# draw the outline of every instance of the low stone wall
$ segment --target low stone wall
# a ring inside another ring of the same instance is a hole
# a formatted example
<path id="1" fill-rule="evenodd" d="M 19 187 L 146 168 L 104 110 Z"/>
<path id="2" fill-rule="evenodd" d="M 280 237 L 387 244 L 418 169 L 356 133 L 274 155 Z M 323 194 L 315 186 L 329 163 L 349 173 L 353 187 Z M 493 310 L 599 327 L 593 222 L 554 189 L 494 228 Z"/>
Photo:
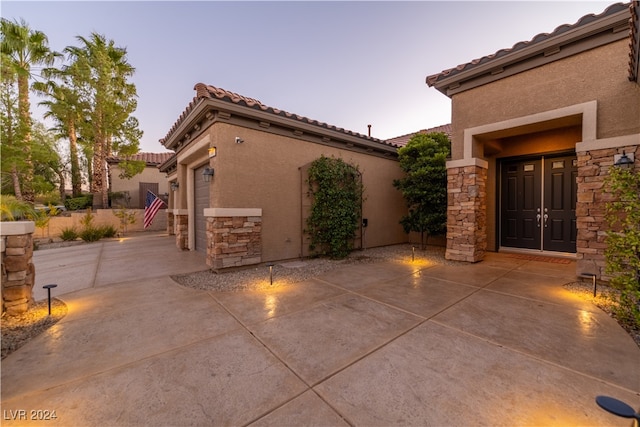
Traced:
<path id="1" fill-rule="evenodd" d="M 2 301 L 2 312 L 8 315 L 14 315 L 26 312 L 33 301 L 32 291 L 35 281 L 35 268 L 32 261 L 33 255 L 33 233 L 35 229 L 34 223 L 29 221 L 21 221 L 19 222 L 4 222 L 0 224 L 2 267 L 2 281 L 1 285 Z"/>
<path id="2" fill-rule="evenodd" d="M 486 191 L 487 169 L 474 165 L 468 166 L 447 168 L 447 177 L 448 206 L 447 215 L 447 243 L 446 258 L 450 260 L 476 262 L 482 260 L 486 251 Z"/>
<path id="3" fill-rule="evenodd" d="M 258 264 L 262 262 L 261 251 L 261 244 L 262 214 L 261 209 L 205 209 L 205 215 L 207 219 L 207 265 L 214 270 Z"/>

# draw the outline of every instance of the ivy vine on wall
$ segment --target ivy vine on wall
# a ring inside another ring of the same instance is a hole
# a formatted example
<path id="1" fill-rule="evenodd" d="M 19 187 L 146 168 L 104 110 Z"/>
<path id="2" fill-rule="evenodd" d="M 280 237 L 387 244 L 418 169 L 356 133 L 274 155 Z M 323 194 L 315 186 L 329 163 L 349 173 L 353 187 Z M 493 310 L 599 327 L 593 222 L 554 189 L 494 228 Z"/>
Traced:
<path id="1" fill-rule="evenodd" d="M 357 165 L 348 163 L 341 159 L 337 158 L 321 156 L 312 163 L 308 171 L 308 185 L 309 195 L 312 200 L 311 212 L 306 221 L 306 231 L 311 239 L 309 247 L 311 251 L 335 259 L 345 258 L 352 249 L 355 236 L 361 220 L 363 195 L 364 191 L 360 172 Z"/>

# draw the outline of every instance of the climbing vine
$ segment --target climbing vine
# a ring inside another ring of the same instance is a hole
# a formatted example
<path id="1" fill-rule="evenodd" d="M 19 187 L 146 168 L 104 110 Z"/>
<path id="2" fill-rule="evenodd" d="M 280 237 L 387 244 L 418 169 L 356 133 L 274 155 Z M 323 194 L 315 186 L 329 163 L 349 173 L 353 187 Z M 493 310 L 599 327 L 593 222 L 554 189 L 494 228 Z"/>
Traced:
<path id="1" fill-rule="evenodd" d="M 607 234 L 607 247 L 605 251 L 606 267 L 606 272 L 614 275 L 610 283 L 620 290 L 620 294 L 616 314 L 621 321 L 629 323 L 636 328 L 640 330 L 640 174 L 631 170 L 612 167 L 605 183 L 617 201 L 607 203 L 605 217 L 610 228 Z"/>
<path id="2" fill-rule="evenodd" d="M 338 259 L 346 257 L 351 250 L 358 226 L 360 222 L 364 189 L 362 184 L 361 175 L 357 166 L 346 162 L 341 159 L 322 156 L 313 162 L 308 171 L 308 188 L 312 203 L 310 214 L 306 221 L 306 231 L 310 236 L 311 240 L 309 248 L 312 252 Z"/>

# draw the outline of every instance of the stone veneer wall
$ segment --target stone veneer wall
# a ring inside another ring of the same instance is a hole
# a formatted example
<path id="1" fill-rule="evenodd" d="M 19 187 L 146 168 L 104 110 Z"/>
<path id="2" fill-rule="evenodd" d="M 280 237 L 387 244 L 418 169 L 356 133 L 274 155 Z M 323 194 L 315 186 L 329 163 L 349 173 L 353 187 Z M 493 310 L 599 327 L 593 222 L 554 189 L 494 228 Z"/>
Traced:
<path id="1" fill-rule="evenodd" d="M 477 262 L 483 259 L 486 249 L 486 191 L 487 169 L 477 165 L 468 165 L 470 166 L 451 167 L 447 169 L 447 184 L 448 198 L 447 221 L 447 240 L 446 259 L 470 262 Z"/>
<path id="2" fill-rule="evenodd" d="M 609 168 L 614 165 L 614 154 L 635 153 L 635 170 L 640 174 L 640 145 L 630 145 L 632 146 L 610 148 L 594 149 L 577 152 L 578 169 L 576 214 L 577 220 L 577 261 L 576 270 L 577 274 L 586 273 L 596 274 L 599 279 L 606 280 L 611 279 L 605 272 L 606 263 L 604 254 L 608 227 L 604 217 L 606 203 L 614 200 L 611 194 L 604 189 L 604 181 L 608 173 Z"/>
<path id="3" fill-rule="evenodd" d="M 167 210 L 167 231 L 168 235 L 175 235 L 174 215 L 172 211 Z"/>
<path id="4" fill-rule="evenodd" d="M 188 250 L 188 214 L 174 214 L 174 221 L 175 227 L 174 227 L 176 239 L 176 248 L 183 250 Z"/>
<path id="5" fill-rule="evenodd" d="M 207 234 L 207 265 L 214 270 L 258 264 L 262 262 L 261 232 L 262 224 L 261 209 L 214 209 L 205 209 L 207 220 L 206 230 Z"/>
<path id="6" fill-rule="evenodd" d="M 33 233 L 36 225 L 32 222 L 22 221 L 18 222 L 2 222 L 0 230 L 1 239 L 2 277 L 2 311 L 10 315 L 20 314 L 26 312 L 33 301 L 32 291 L 35 281 L 35 268 L 32 261 L 33 253 Z"/>

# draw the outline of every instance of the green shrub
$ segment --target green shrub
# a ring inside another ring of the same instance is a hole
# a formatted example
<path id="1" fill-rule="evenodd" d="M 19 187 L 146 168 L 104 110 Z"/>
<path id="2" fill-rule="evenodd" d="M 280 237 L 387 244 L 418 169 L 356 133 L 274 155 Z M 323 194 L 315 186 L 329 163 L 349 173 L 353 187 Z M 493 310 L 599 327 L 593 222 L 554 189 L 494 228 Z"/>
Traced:
<path id="1" fill-rule="evenodd" d="M 96 227 L 90 226 L 86 227 L 80 231 L 79 235 L 83 241 L 88 242 L 92 242 L 97 241 L 104 237 L 102 227 Z"/>
<path id="2" fill-rule="evenodd" d="M 82 196 L 74 198 L 69 198 L 65 200 L 65 205 L 68 210 L 78 210 L 85 209 L 92 206 L 93 199 L 92 195 L 85 195 L 87 196 Z"/>
<path id="3" fill-rule="evenodd" d="M 72 241 L 76 240 L 79 236 L 79 234 L 75 227 L 66 227 L 61 230 L 60 238 L 64 241 Z"/>
<path id="4" fill-rule="evenodd" d="M 608 192 L 614 196 L 614 201 L 606 204 L 605 217 L 610 228 L 607 232 L 607 246 L 605 250 L 606 272 L 613 275 L 611 283 L 614 287 L 620 290 L 616 312 L 617 318 L 623 323 L 640 330 L 640 173 L 633 170 L 611 167 L 609 176 L 604 180 Z"/>
<path id="5" fill-rule="evenodd" d="M 329 158 L 322 156 L 311 164 L 308 173 L 308 189 L 312 202 L 311 212 L 306 222 L 306 231 L 312 239 L 309 246 L 311 251 L 337 259 L 346 257 L 349 253 L 358 228 L 361 215 L 364 189 L 362 183 L 361 175 L 356 165 L 350 164 L 338 158 Z"/>
<path id="6" fill-rule="evenodd" d="M 102 234 L 104 238 L 111 238 L 116 236 L 118 231 L 117 228 L 112 225 L 104 225 L 100 227 Z"/>

